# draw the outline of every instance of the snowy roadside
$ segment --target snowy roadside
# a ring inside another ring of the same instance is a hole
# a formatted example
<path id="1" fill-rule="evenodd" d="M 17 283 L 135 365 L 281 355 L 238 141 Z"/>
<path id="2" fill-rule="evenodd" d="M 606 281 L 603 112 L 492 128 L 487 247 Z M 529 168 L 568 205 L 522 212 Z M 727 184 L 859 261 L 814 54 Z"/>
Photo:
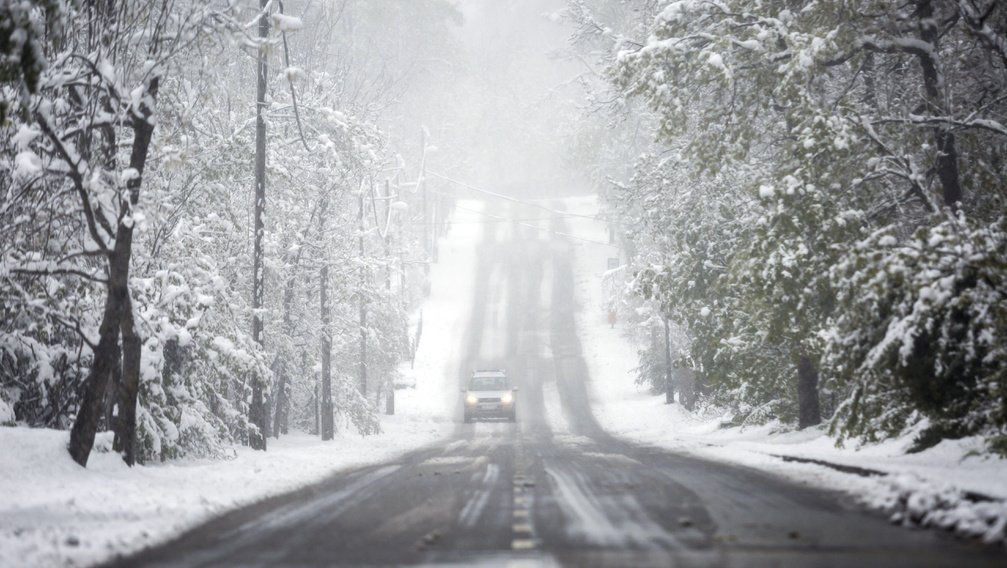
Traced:
<path id="1" fill-rule="evenodd" d="M 3 496 L 0 500 L 0 565 L 7 567 L 76 566 L 89 565 L 163 541 L 228 510 L 308 485 L 343 469 L 379 462 L 429 443 L 446 434 L 439 426 L 400 416 L 382 422 L 385 434 L 364 438 L 354 434 L 344 434 L 331 443 L 322 443 L 316 437 L 298 432 L 269 442 L 269 452 L 256 452 L 240 447 L 234 460 L 189 460 L 128 468 L 116 453 L 92 454 L 87 470 L 78 467 L 66 452 L 68 432 L 19 428 L 0 428 L 0 446 L 3 452 L 0 474 Z"/>
<path id="2" fill-rule="evenodd" d="M 704 457 L 761 469 L 799 482 L 846 493 L 867 506 L 888 513 L 894 521 L 909 525 L 937 526 L 989 542 L 1007 543 L 1007 460 L 980 456 L 981 441 L 973 438 L 945 442 L 923 453 L 905 455 L 911 437 L 859 448 L 852 444 L 838 449 L 823 427 L 785 433 L 773 424 L 755 427 L 722 427 L 722 416 L 698 416 L 677 405 L 665 405 L 663 396 L 654 396 L 635 384 L 636 348 L 625 336 L 618 323 L 612 330 L 603 309 L 601 277 L 607 268 L 606 258 L 617 256 L 615 248 L 575 240 L 576 280 L 579 307 L 578 328 L 592 381 L 593 410 L 600 424 L 609 432 L 626 439 Z M 567 222 L 569 234 L 601 243 L 607 242 L 608 234 L 603 222 L 571 217 Z M 595 214 L 599 207 L 593 196 L 566 199 L 567 211 L 584 215 Z M 846 473 L 833 466 L 847 467 Z"/>
<path id="3" fill-rule="evenodd" d="M 395 416 L 381 416 L 382 435 L 364 437 L 343 430 L 333 442 L 321 442 L 317 437 L 297 432 L 270 441 L 267 453 L 236 447 L 234 460 L 193 459 L 128 468 L 115 453 L 93 453 L 85 470 L 74 464 L 66 451 L 68 431 L 0 427 L 0 567 L 90 566 L 164 541 L 229 510 L 303 487 L 346 469 L 387 461 L 450 436 L 454 428 L 452 417 L 455 390 L 446 384 L 457 364 L 457 340 L 467 321 L 468 303 L 457 299 L 471 297 L 474 273 L 455 270 L 459 266 L 476 266 L 473 257 L 481 228 L 479 224 L 458 224 L 440 243 L 440 263 L 431 267 L 431 294 L 424 304 L 424 330 L 412 373 L 416 387 L 397 391 Z M 477 219 L 477 214 L 460 210 L 456 212 L 458 221 Z M 97 444 L 111 445 L 107 434 Z M 478 204 L 467 203 L 467 209 L 478 209 Z"/>

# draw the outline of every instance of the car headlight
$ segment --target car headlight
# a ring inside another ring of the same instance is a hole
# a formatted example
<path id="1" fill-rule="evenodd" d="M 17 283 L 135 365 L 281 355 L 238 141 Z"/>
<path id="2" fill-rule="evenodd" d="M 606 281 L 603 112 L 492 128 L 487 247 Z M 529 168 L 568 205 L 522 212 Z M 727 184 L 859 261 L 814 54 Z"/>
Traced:
<path id="1" fill-rule="evenodd" d="M 471 404 L 475 404 L 478 402 L 478 398 L 474 395 L 473 394 L 469 394 L 466 398 L 467 403 Z"/>
<path id="2" fill-rule="evenodd" d="M 501 398 L 502 403 L 507 404 L 509 404 L 513 402 L 513 395 L 510 393 L 505 393 Z"/>

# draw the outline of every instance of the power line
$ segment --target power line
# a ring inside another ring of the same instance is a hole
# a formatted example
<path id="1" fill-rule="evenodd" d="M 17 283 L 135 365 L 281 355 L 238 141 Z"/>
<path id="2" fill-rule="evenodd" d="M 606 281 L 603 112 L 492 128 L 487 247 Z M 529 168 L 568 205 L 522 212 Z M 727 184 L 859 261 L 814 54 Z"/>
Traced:
<path id="1" fill-rule="evenodd" d="M 528 201 L 522 200 L 480 188 L 474 186 L 465 182 L 459 181 L 429 170 L 425 173 L 434 176 L 463 187 L 498 198 L 533 207 L 547 211 L 555 215 L 583 218 L 597 220 L 597 215 L 590 216 L 565 212 L 556 210 Z"/>
<path id="2" fill-rule="evenodd" d="M 496 219 L 516 224 L 522 226 L 542 231 L 568 238 L 582 241 L 593 244 L 611 247 L 621 250 L 620 246 L 584 238 L 553 230 L 544 228 L 499 216 L 468 208 L 455 204 L 454 205 L 455 208 L 479 214 Z M 576 215 L 579 217 L 586 217 L 584 216 Z"/>
<path id="3" fill-rule="evenodd" d="M 420 222 L 414 222 L 413 225 L 432 225 L 445 224 L 454 225 L 477 224 L 511 223 L 513 223 L 540 221 L 545 221 L 555 219 L 552 217 L 540 217 L 538 218 L 512 219 L 501 218 L 492 220 L 474 221 L 441 221 L 424 223 Z M 440 192 L 432 191 L 436 195 L 449 197 L 448 195 Z"/>

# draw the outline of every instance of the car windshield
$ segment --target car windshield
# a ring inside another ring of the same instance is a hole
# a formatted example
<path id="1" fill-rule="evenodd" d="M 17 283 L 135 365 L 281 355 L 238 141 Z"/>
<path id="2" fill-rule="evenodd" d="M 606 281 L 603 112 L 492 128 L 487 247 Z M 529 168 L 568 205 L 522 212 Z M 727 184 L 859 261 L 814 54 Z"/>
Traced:
<path id="1" fill-rule="evenodd" d="M 507 383 L 507 378 L 504 376 L 488 376 L 486 377 L 473 377 L 470 382 L 470 390 L 476 391 L 489 390 L 505 390 L 508 388 Z"/>

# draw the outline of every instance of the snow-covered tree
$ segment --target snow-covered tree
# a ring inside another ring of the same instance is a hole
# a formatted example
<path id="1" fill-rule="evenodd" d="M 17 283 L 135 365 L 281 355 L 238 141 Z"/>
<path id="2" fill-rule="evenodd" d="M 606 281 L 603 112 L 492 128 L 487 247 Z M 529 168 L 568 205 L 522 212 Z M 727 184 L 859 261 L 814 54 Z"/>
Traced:
<path id="1" fill-rule="evenodd" d="M 79 403 L 69 448 L 76 461 L 84 465 L 102 414 L 102 402 L 110 377 L 118 386 L 113 411 L 117 448 L 122 450 L 128 463 L 134 462 L 135 405 L 142 364 L 142 332 L 138 331 L 129 286 L 134 233 L 143 230 L 144 217 L 139 203 L 156 119 L 157 95 L 163 81 L 178 69 L 181 53 L 191 49 L 209 29 L 221 24 L 222 15 L 200 4 L 165 1 L 131 3 L 127 6 L 85 5 L 69 7 L 63 37 L 49 45 L 48 66 L 34 81 L 37 95 L 20 98 L 10 114 L 22 120 L 4 127 L 16 133 L 17 157 L 11 171 L 17 174 L 14 186 L 62 199 L 52 218 L 38 220 L 55 228 L 48 231 L 52 247 L 20 249 L 6 266 L 8 271 L 28 277 L 77 276 L 104 287 L 106 298 L 98 329 L 73 325 L 91 353 L 90 368 Z M 38 42 L 32 43 L 32 52 L 38 52 Z"/>
<path id="2" fill-rule="evenodd" d="M 612 84 L 629 99 L 626 108 L 635 100 L 646 102 L 658 147 L 647 151 L 658 158 L 637 161 L 633 183 L 619 185 L 614 200 L 630 249 L 640 251 L 640 292 L 663 303 L 665 312 L 687 325 L 693 364 L 715 390 L 755 408 L 764 400 L 775 400 L 772 415 L 804 425 L 816 422 L 818 371 L 830 396 L 848 400 L 833 426 L 855 435 L 874 436 L 878 421 L 858 422 L 863 405 L 851 403 L 869 382 L 851 375 L 851 354 L 870 352 L 887 332 L 887 318 L 856 317 L 856 334 L 851 323 L 855 287 L 845 278 L 879 272 L 877 230 L 906 241 L 918 230 L 995 231 L 1003 209 L 1004 87 L 1004 7 L 995 2 L 921 0 L 900 5 L 871 1 L 799 2 L 705 1 L 641 2 L 570 2 L 569 14 L 579 27 L 574 40 L 609 41 L 608 55 L 603 57 Z M 984 380 L 946 372 L 939 362 L 961 347 L 947 340 L 922 367 L 931 369 L 920 381 L 929 388 L 953 393 Z M 984 426 L 957 429 L 919 399 L 903 405 L 943 424 L 929 440 L 965 432 L 993 432 L 998 427 L 975 411 L 954 419 Z M 875 401 L 903 398 L 915 387 L 891 382 L 872 391 Z M 885 376 L 897 376 L 908 362 L 885 357 Z M 924 282 L 933 269 L 906 263 Z M 999 323 L 974 316 L 975 325 L 996 327 Z M 623 13 L 636 10 L 636 25 L 627 25 Z M 962 381 L 960 388 L 942 389 L 946 382 Z M 958 211 L 966 217 L 948 217 L 940 211 Z M 948 313 L 930 321 L 954 319 Z"/>
<path id="3" fill-rule="evenodd" d="M 388 225 L 393 198 L 378 188 L 405 178 L 405 161 L 388 148 L 390 137 L 376 125 L 388 124 L 414 85 L 430 79 L 417 61 L 448 47 L 450 34 L 420 50 L 408 44 L 424 26 L 443 30 L 458 17 L 449 3 L 432 0 L 390 28 L 378 20 L 402 2 L 325 4 L 290 2 L 266 6 L 156 0 L 121 5 L 33 2 L 4 5 L 2 78 L 6 118 L 2 125 L 0 224 L 0 421 L 66 428 L 77 420 L 71 450 L 76 460 L 85 462 L 95 430 L 112 428 L 128 462 L 228 453 L 231 443 L 253 443 L 266 434 L 265 408 L 274 408 L 277 432 L 316 413 L 320 339 L 332 340 L 334 417 L 366 433 L 379 431 L 375 410 L 389 393 L 399 359 L 405 356 L 406 308 L 400 290 L 418 284 L 402 281 L 392 290 L 387 275 L 420 256 L 407 218 Z M 266 134 L 267 213 L 262 223 L 262 307 L 255 309 L 253 171 L 248 157 L 256 153 L 256 110 L 261 110 Z M 333 306 L 328 326 L 319 319 L 320 269 L 334 267 L 325 283 Z M 266 55 L 265 103 L 255 102 L 256 58 Z M 375 51 L 366 36 L 379 32 L 400 42 L 395 52 Z M 270 26 L 263 38 L 255 32 L 262 15 Z M 254 319 L 262 319 L 262 343 L 253 334 Z M 359 383 L 364 360 L 368 386 Z M 269 392 L 274 372 L 278 392 Z"/>
<path id="4" fill-rule="evenodd" d="M 38 92 L 41 76 L 48 66 L 45 45 L 47 35 L 49 41 L 58 43 L 62 38 L 66 14 L 63 0 L 24 0 L 6 2 L 0 6 L 0 86 L 3 90 L 3 95 L 0 99 L 0 124 L 5 123 L 8 111 L 13 100 L 17 98 L 22 112 L 26 112 L 30 104 L 29 97 Z"/>

